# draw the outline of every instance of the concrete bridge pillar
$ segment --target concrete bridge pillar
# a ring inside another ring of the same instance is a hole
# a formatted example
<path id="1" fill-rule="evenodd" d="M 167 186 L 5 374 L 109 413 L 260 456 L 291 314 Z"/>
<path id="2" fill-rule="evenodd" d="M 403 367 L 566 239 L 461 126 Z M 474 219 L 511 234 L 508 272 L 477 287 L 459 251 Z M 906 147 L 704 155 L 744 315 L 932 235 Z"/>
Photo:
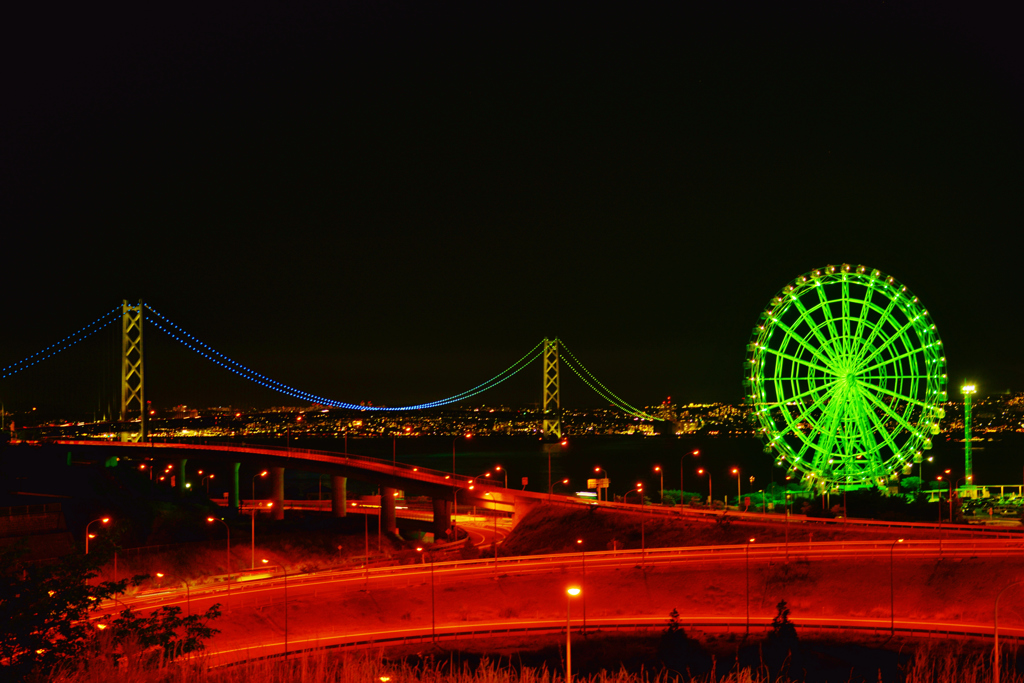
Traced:
<path id="1" fill-rule="evenodd" d="M 346 517 L 347 513 L 347 477 L 332 475 L 331 479 L 332 483 L 332 516 L 336 518 Z"/>
<path id="2" fill-rule="evenodd" d="M 231 479 L 228 490 L 229 494 L 229 509 L 232 514 L 237 514 L 240 508 L 239 480 L 240 462 L 234 462 L 231 468 Z"/>
<path id="3" fill-rule="evenodd" d="M 272 513 L 272 519 L 277 520 L 282 520 L 284 516 L 284 475 L 285 469 L 282 467 L 270 467 L 271 479 L 271 487 L 272 491 L 271 500 L 273 502 Z"/>
<path id="4" fill-rule="evenodd" d="M 383 530 L 387 533 L 397 534 L 396 513 L 395 499 L 396 495 L 396 488 L 382 487 L 381 492 L 381 511 L 382 517 L 381 521 Z"/>
<path id="5" fill-rule="evenodd" d="M 446 534 L 449 530 L 451 526 L 451 502 L 443 498 L 432 498 L 433 510 L 433 528 L 435 543 L 446 538 Z"/>
<path id="6" fill-rule="evenodd" d="M 528 513 L 536 507 L 543 504 L 543 501 L 538 500 L 531 498 L 521 497 L 517 496 L 514 503 L 513 526 L 517 525 Z"/>
<path id="7" fill-rule="evenodd" d="M 175 487 L 179 495 L 183 495 L 187 491 L 186 486 L 186 469 L 187 459 L 183 458 L 177 461 L 175 469 L 176 477 Z"/>

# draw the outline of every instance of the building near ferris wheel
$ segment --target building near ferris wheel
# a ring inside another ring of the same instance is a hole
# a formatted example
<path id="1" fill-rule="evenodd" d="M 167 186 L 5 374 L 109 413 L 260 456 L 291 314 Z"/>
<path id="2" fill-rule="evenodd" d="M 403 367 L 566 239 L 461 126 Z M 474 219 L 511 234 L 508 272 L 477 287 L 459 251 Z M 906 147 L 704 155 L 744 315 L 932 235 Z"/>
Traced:
<path id="1" fill-rule="evenodd" d="M 845 264 L 812 270 L 783 287 L 769 302 L 753 330 L 745 363 L 744 396 L 759 432 L 776 461 L 810 488 L 852 490 L 873 486 L 886 490 L 931 448 L 931 436 L 938 433 L 946 394 L 946 357 L 935 324 L 920 300 L 904 285 L 879 270 Z"/>

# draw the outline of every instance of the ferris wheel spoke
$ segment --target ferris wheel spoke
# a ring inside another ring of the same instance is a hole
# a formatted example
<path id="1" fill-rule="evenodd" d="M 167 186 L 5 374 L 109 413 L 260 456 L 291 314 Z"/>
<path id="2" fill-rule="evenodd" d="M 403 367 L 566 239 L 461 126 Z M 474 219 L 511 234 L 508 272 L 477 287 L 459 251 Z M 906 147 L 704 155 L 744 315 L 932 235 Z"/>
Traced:
<path id="1" fill-rule="evenodd" d="M 799 321 L 805 321 L 809 329 L 819 343 L 819 349 L 824 351 L 831 348 L 827 339 L 823 336 L 819 327 L 815 322 L 810 309 L 807 308 L 800 299 L 794 299 L 794 306 L 800 311 Z M 821 287 L 817 288 L 819 299 L 821 298 Z M 828 362 L 832 361 L 832 357 L 828 357 Z"/>
<path id="2" fill-rule="evenodd" d="M 810 344 L 804 339 L 795 333 L 793 329 L 781 321 L 777 321 L 777 325 L 785 332 L 788 339 L 791 339 L 806 350 L 814 357 L 827 366 L 831 366 L 832 359 L 823 354 L 820 349 L 816 348 Z M 834 370 L 828 368 L 828 372 L 835 374 Z"/>
<path id="3" fill-rule="evenodd" d="M 913 434 L 917 429 L 907 422 L 902 416 L 895 412 L 887 405 L 882 401 L 868 392 L 862 393 L 869 401 L 879 408 L 902 427 Z M 871 410 L 870 414 L 877 418 Z M 883 430 L 887 433 L 887 430 Z"/>
<path id="4" fill-rule="evenodd" d="M 823 373 L 834 375 L 834 371 L 829 368 L 818 365 L 784 352 L 769 348 L 765 348 L 764 351 L 798 364 L 806 366 Z"/>
<path id="5" fill-rule="evenodd" d="M 911 404 L 924 408 L 928 406 L 928 404 L 920 400 L 888 389 L 871 383 L 863 381 L 857 384 L 860 387 L 869 389 L 904 401 Z"/>
<path id="6" fill-rule="evenodd" d="M 850 302 L 849 283 L 845 277 L 842 281 L 841 315 L 843 346 L 844 353 L 848 355 L 852 349 L 853 342 L 850 327 Z"/>
<path id="7" fill-rule="evenodd" d="M 886 322 L 890 320 L 893 309 L 896 307 L 896 299 L 892 298 L 885 309 L 881 314 L 877 322 L 871 329 L 871 334 L 864 341 L 858 350 L 858 355 L 857 362 L 864 362 L 863 354 L 872 348 L 875 338 Z"/>
<path id="8" fill-rule="evenodd" d="M 818 297 L 825 321 L 830 330 L 833 339 L 840 341 L 840 351 L 843 351 L 842 345 L 843 341 L 835 325 L 835 321 L 831 309 L 831 301 L 826 298 L 823 287 L 816 287 L 817 291 Z"/>
<path id="9" fill-rule="evenodd" d="M 855 332 L 851 337 L 851 355 L 855 357 L 859 354 L 864 342 L 863 333 L 864 329 L 867 328 L 868 314 L 872 309 L 873 305 L 871 301 L 874 296 L 875 291 L 872 282 L 865 285 L 866 290 L 864 298 L 860 300 L 861 308 L 857 321 L 857 326 Z"/>
<path id="10" fill-rule="evenodd" d="M 893 334 L 880 346 L 874 348 L 870 354 L 858 360 L 863 363 L 869 362 L 883 351 L 894 343 L 899 339 L 904 338 L 904 333 L 913 325 L 913 321 L 911 320 L 906 323 Z"/>
<path id="11" fill-rule="evenodd" d="M 859 368 L 854 371 L 858 374 L 865 374 L 877 368 L 894 363 L 895 362 L 919 353 L 924 353 L 924 348 L 920 347 L 915 347 L 909 351 L 886 359 L 865 368 Z M 866 360 L 861 362 L 867 362 Z"/>
<path id="12" fill-rule="evenodd" d="M 792 432 L 794 436 L 802 440 L 806 440 L 806 436 L 797 428 L 800 424 L 807 420 L 809 415 L 819 408 L 826 400 L 831 398 L 838 390 L 838 385 L 822 395 L 794 419 L 791 419 L 791 416 L 787 410 L 780 411 L 785 415 L 787 427 L 779 432 L 779 436 L 783 436 L 788 432 Z M 817 427 L 816 421 L 813 426 Z"/>
<path id="13" fill-rule="evenodd" d="M 772 407 L 783 406 L 794 401 L 810 396 L 814 395 L 839 383 L 839 379 L 828 381 L 813 388 L 792 396 L 787 397 L 784 401 L 778 401 L 770 403 L 766 403 L 760 404 L 766 407 Z"/>
<path id="14" fill-rule="evenodd" d="M 899 448 L 892 439 L 892 435 L 885 427 L 876 413 L 872 410 L 862 405 L 862 411 L 869 421 L 873 424 L 874 428 L 873 432 L 877 432 L 892 451 L 894 454 L 899 453 Z M 871 441 L 877 445 L 877 441 L 872 436 Z M 861 392 L 859 392 L 870 400 L 871 397 Z"/>

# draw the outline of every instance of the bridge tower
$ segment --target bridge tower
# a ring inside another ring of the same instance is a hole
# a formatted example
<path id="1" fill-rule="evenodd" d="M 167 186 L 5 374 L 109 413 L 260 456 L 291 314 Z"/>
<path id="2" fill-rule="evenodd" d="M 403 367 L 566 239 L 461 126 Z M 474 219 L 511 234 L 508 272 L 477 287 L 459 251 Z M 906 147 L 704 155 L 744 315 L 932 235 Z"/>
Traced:
<path id="1" fill-rule="evenodd" d="M 553 437 L 561 440 L 559 377 L 559 344 L 557 338 L 552 340 L 545 338 L 543 342 L 543 384 L 542 433 L 543 437 Z"/>
<path id="2" fill-rule="evenodd" d="M 123 299 L 122 311 L 121 411 L 120 416 L 121 425 L 120 440 L 127 442 L 142 442 L 146 440 L 146 406 L 144 397 L 143 348 L 143 303 L 140 299 L 137 304 L 131 304 Z M 139 431 L 129 430 L 128 426 L 137 414 L 139 418 Z"/>

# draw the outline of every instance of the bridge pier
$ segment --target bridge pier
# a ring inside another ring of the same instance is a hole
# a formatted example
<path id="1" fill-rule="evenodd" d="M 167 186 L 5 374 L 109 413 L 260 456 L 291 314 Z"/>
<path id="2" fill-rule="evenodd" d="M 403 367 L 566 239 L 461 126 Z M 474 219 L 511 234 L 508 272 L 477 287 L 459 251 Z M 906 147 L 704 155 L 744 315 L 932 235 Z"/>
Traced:
<path id="1" fill-rule="evenodd" d="M 232 514 L 237 514 L 240 508 L 239 480 L 240 462 L 234 462 L 231 468 L 231 479 L 228 490 L 229 494 L 229 509 Z"/>
<path id="2" fill-rule="evenodd" d="M 271 500 L 273 504 L 271 511 L 272 519 L 277 520 L 282 520 L 284 516 L 284 475 L 285 469 L 282 467 L 270 467 L 271 479 Z"/>
<path id="3" fill-rule="evenodd" d="M 175 469 L 176 471 L 176 479 L 175 486 L 179 495 L 183 495 L 187 492 L 186 485 L 186 469 L 187 459 L 183 458 L 177 461 Z"/>
<path id="4" fill-rule="evenodd" d="M 332 487 L 332 516 L 336 518 L 347 517 L 347 477 L 341 476 L 331 475 Z"/>
<path id="5" fill-rule="evenodd" d="M 443 498 L 436 497 L 432 499 L 433 511 L 433 532 L 436 543 L 445 538 L 451 526 L 451 502 Z"/>
<path id="6" fill-rule="evenodd" d="M 396 498 L 396 489 L 389 487 L 382 487 L 381 492 L 381 511 L 382 517 L 381 521 L 383 530 L 387 533 L 397 534 L 396 513 L 395 496 Z"/>

